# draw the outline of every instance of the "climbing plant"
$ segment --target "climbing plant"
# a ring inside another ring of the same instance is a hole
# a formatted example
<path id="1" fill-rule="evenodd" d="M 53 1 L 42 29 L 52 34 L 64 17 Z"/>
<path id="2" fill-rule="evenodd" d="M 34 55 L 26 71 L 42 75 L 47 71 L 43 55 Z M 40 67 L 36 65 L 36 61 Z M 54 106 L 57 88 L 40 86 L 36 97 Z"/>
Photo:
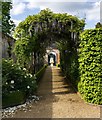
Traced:
<path id="1" fill-rule="evenodd" d="M 73 42 L 69 42 L 71 41 L 71 34 L 72 32 L 74 37 L 75 34 L 74 33 L 76 33 L 76 38 L 77 36 L 79 31 L 83 29 L 84 25 L 84 20 L 80 20 L 76 17 L 71 15 L 66 14 L 54 13 L 50 10 L 48 9 L 44 9 L 46 10 L 43 10 L 39 13 L 35 15 L 31 16 L 29 16 L 17 26 L 16 30 L 14 35 L 17 40 L 16 42 L 14 51 L 17 57 L 18 61 L 22 63 L 22 65 L 27 64 L 28 64 L 29 59 L 31 61 L 32 59 L 32 66 L 34 66 L 34 71 L 35 73 L 35 69 L 36 61 L 38 61 L 37 58 L 39 58 L 39 55 L 43 57 L 42 55 L 44 55 L 47 46 L 56 40 L 57 41 L 58 39 L 58 41 L 62 39 L 66 41 L 64 42 L 70 43 L 71 47 L 73 47 Z M 64 38 L 66 39 L 63 39 Z"/>

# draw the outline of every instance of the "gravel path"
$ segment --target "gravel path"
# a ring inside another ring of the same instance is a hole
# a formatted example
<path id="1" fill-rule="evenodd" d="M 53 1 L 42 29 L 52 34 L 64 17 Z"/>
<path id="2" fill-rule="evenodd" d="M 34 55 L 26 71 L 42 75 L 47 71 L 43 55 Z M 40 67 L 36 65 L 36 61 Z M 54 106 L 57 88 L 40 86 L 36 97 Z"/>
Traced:
<path id="1" fill-rule="evenodd" d="M 35 103 L 36 102 L 31 103 L 31 110 L 26 112 L 22 111 L 23 110 L 18 110 L 16 114 L 13 116 L 16 118 L 99 118 L 100 116 L 100 108 L 99 106 L 91 105 L 88 104 L 83 101 L 76 92 L 75 92 L 70 84 L 67 84 L 64 78 L 61 74 L 61 72 L 59 68 L 57 67 L 48 67 L 39 85 L 38 91 L 37 94 L 40 98 L 40 100 L 39 101 Z"/>

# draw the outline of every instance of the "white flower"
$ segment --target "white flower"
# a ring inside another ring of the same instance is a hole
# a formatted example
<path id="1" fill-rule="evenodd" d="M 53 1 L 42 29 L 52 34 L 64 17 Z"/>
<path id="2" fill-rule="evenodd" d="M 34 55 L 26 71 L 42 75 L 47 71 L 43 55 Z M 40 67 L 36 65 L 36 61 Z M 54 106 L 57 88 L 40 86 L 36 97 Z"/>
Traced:
<path id="1" fill-rule="evenodd" d="M 26 75 L 25 78 L 27 77 Z"/>
<path id="2" fill-rule="evenodd" d="M 32 81 L 32 83 L 35 83 L 35 81 Z"/>
<path id="3" fill-rule="evenodd" d="M 26 68 L 23 68 L 23 70 L 26 70 Z"/>
<path id="4" fill-rule="evenodd" d="M 27 86 L 28 90 L 30 87 L 31 86 Z"/>
<path id="5" fill-rule="evenodd" d="M 15 87 L 11 85 L 11 88 L 13 88 Z"/>
<path id="6" fill-rule="evenodd" d="M 6 81 L 6 86 L 8 84 Z"/>
<path id="7" fill-rule="evenodd" d="M 12 79 L 11 84 L 14 84 L 14 80 L 13 81 Z"/>
<path id="8" fill-rule="evenodd" d="M 34 73 L 34 78 L 37 79 L 36 75 Z"/>
<path id="9" fill-rule="evenodd" d="M 32 77 L 32 74 L 29 74 L 30 78 Z"/>
<path id="10" fill-rule="evenodd" d="M 29 74 L 25 74 L 28 76 L 29 76 Z"/>
<path id="11" fill-rule="evenodd" d="M 21 70 L 20 66 L 19 69 L 20 70 Z"/>

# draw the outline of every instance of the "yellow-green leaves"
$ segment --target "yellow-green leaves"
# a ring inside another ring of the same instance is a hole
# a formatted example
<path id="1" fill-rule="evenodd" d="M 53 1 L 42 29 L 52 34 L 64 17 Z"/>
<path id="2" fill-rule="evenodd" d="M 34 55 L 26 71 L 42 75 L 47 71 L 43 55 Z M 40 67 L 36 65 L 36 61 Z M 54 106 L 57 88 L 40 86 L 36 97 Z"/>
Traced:
<path id="1" fill-rule="evenodd" d="M 78 86 L 79 91 L 82 95 L 84 99 L 88 102 L 96 104 L 102 104 L 102 62 L 101 64 L 102 56 L 102 29 L 89 29 L 91 30 L 87 30 L 82 33 L 80 37 L 81 37 L 79 53 L 79 62 L 80 78 L 80 82 Z"/>

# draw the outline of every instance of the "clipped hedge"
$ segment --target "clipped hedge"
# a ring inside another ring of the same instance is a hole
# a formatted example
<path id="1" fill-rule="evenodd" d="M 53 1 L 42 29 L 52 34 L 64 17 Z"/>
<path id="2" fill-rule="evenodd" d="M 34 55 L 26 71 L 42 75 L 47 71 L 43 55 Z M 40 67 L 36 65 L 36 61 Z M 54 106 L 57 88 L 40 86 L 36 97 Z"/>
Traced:
<path id="1" fill-rule="evenodd" d="M 60 67 L 60 64 L 56 64 L 57 67 Z"/>
<path id="2" fill-rule="evenodd" d="M 41 77 L 42 77 L 44 73 L 47 66 L 46 63 L 36 74 L 35 73 L 36 77 L 37 80 L 36 80 L 38 84 Z"/>
<path id="3" fill-rule="evenodd" d="M 102 57 L 102 29 L 90 29 L 92 30 L 87 30 L 82 33 L 81 35 L 81 39 L 79 47 L 80 47 L 79 50 L 79 64 L 80 78 L 80 82 L 78 84 L 78 89 L 82 96 L 87 102 L 97 104 L 102 104 L 102 65 L 101 61 Z"/>
<path id="4" fill-rule="evenodd" d="M 13 91 L 10 93 L 5 93 L 7 94 L 3 95 L 2 100 L 2 108 L 11 107 L 12 106 L 21 104 L 25 102 L 26 98 L 24 93 L 20 91 Z"/>
<path id="5" fill-rule="evenodd" d="M 70 51 L 68 49 L 66 53 L 62 51 L 59 52 L 63 52 L 61 54 L 60 66 L 62 71 L 66 77 L 69 82 L 70 79 L 70 81 L 77 90 L 77 86 L 79 81 L 79 72 L 78 68 L 79 66 L 77 52 L 74 50 Z"/>

